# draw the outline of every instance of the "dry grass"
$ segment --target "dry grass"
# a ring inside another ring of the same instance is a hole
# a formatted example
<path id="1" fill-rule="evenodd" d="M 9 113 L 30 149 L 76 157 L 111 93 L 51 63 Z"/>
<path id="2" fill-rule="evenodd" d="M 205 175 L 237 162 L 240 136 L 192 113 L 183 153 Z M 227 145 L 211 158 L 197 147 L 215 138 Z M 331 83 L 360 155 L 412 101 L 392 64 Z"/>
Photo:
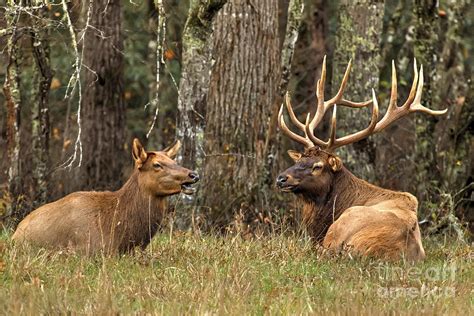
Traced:
<path id="1" fill-rule="evenodd" d="M 88 258 L 69 253 L 54 252 L 12 245 L 5 232 L 0 239 L 0 310 L 7 314 L 53 314 L 70 312 L 84 314 L 139 313 L 168 314 L 297 314 L 320 313 L 379 314 L 380 310 L 386 313 L 455 314 L 466 314 L 474 308 L 474 292 L 473 249 L 468 245 L 442 240 L 426 240 L 425 245 L 428 256 L 427 260 L 414 266 L 403 262 L 389 264 L 367 259 L 363 260 L 344 257 L 329 258 L 318 255 L 307 240 L 293 236 L 275 236 L 251 240 L 234 237 L 197 236 L 180 234 L 157 236 L 149 249 L 131 256 L 105 258 L 100 256 Z"/>

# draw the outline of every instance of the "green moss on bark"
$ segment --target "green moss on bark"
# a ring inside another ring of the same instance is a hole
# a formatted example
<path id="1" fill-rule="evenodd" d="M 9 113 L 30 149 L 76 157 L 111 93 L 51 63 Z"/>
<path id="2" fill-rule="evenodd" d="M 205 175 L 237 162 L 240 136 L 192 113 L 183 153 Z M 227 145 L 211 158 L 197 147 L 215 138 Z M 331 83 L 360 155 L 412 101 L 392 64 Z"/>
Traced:
<path id="1" fill-rule="evenodd" d="M 339 6 L 339 14 L 333 68 L 332 93 L 336 93 L 340 85 L 347 64 L 351 58 L 353 65 L 349 84 L 346 89 L 345 98 L 354 101 L 365 101 L 371 98 L 371 89 L 377 89 L 379 84 L 380 41 L 381 37 L 384 8 L 384 1 L 364 0 L 356 1 L 342 0 Z M 375 144 L 373 138 L 369 138 L 342 149 L 340 153 L 346 165 L 356 174 L 370 181 L 375 179 L 374 165 L 375 161 Z M 370 120 L 370 116 L 367 110 L 341 108 L 338 112 L 338 129 L 341 136 L 366 128 Z"/>
<path id="2" fill-rule="evenodd" d="M 183 44 L 185 49 L 202 49 L 207 43 L 212 31 L 212 21 L 217 13 L 228 0 L 192 0 L 187 21 L 185 27 L 183 35 Z"/>

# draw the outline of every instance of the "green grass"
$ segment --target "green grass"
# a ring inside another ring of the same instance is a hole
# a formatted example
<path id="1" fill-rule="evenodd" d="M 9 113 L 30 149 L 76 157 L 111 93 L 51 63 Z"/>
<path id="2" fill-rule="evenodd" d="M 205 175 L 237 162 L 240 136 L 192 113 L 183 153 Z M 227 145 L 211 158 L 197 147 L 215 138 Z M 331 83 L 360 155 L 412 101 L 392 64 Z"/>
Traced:
<path id="1" fill-rule="evenodd" d="M 194 236 L 189 234 L 159 235 L 146 251 L 120 257 L 107 258 L 100 256 L 87 258 L 71 253 L 55 252 L 12 245 L 5 233 L 0 239 L 0 310 L 7 314 L 53 314 L 70 312 L 83 314 L 138 313 L 171 314 L 303 314 L 312 313 L 377 314 L 381 311 L 394 314 L 467 314 L 474 309 L 474 285 L 473 250 L 471 246 L 443 240 L 424 240 L 428 259 L 414 266 L 403 262 L 387 263 L 366 259 L 352 259 L 346 256 L 330 257 L 319 254 L 306 239 L 289 236 L 276 236 L 245 240 L 239 237 Z"/>

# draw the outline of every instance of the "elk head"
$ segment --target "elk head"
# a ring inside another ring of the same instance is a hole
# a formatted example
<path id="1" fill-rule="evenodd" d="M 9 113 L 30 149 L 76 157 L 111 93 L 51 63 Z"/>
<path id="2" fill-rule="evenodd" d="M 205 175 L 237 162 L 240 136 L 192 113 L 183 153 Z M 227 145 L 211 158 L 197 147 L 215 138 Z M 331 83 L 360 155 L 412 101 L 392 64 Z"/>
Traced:
<path id="1" fill-rule="evenodd" d="M 308 148 L 302 153 L 290 149 L 288 153 L 295 163 L 294 165 L 283 172 L 279 175 L 276 182 L 281 191 L 286 192 L 292 192 L 296 194 L 302 194 L 312 196 L 317 196 L 324 195 L 330 190 L 334 174 L 340 171 L 342 167 L 342 163 L 340 158 L 317 147 Z"/>
<path id="2" fill-rule="evenodd" d="M 153 196 L 164 196 L 176 194 L 181 192 L 185 194 L 193 194 L 195 190 L 191 185 L 199 181 L 199 177 L 197 173 L 193 171 L 178 165 L 174 160 L 181 146 L 180 140 L 173 145 L 161 151 L 147 152 L 138 139 L 135 138 L 133 142 L 132 155 L 135 161 L 135 167 L 138 171 L 139 185 L 147 192 Z"/>
<path id="3" fill-rule="evenodd" d="M 296 164 L 280 174 L 277 178 L 276 184 L 282 191 L 306 194 L 311 192 L 323 194 L 329 190 L 334 178 L 343 168 L 341 160 L 334 153 L 335 149 L 361 140 L 384 129 L 393 122 L 406 115 L 413 112 L 421 112 L 433 115 L 441 115 L 446 113 L 447 109 L 440 111 L 431 110 L 421 105 L 421 97 L 423 85 L 423 67 L 418 72 L 415 59 L 414 66 L 414 78 L 409 95 L 405 103 L 401 106 L 397 106 L 397 82 L 395 66 L 392 60 L 392 81 L 390 101 L 386 112 L 382 119 L 378 120 L 379 109 L 374 90 L 372 88 L 372 100 L 361 102 L 355 102 L 344 99 L 343 95 L 348 79 L 351 67 L 351 62 L 349 62 L 340 87 L 336 95 L 329 100 L 324 101 L 324 85 L 326 77 L 326 57 L 324 57 L 321 76 L 317 83 L 316 90 L 317 102 L 316 111 L 313 117 L 308 113 L 305 124 L 298 120 L 294 114 L 288 92 L 285 99 L 287 111 L 291 120 L 304 135 L 300 135 L 291 131 L 287 126 L 283 117 L 283 105 L 281 106 L 278 118 L 278 125 L 285 135 L 297 142 L 304 145 L 305 151 L 301 153 L 294 151 L 289 151 L 290 156 Z M 336 104 L 354 108 L 363 108 L 371 105 L 372 111 L 371 120 L 367 128 L 350 135 L 339 138 L 336 137 Z M 324 141 L 314 135 L 314 130 L 322 120 L 324 115 L 330 108 L 333 108 L 329 139 Z"/>

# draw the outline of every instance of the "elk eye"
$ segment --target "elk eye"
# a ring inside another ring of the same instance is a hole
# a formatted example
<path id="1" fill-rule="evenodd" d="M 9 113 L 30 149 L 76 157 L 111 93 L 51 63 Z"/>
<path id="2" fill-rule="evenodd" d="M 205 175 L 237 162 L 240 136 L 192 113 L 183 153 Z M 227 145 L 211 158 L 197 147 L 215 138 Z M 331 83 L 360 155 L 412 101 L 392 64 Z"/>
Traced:
<path id="1" fill-rule="evenodd" d="M 157 163 L 155 163 L 154 162 L 153 167 L 157 169 L 162 168 L 161 164 Z"/>
<path id="2" fill-rule="evenodd" d="M 314 170 L 312 171 L 321 170 L 323 167 L 324 166 L 320 163 L 315 163 L 312 168 Z"/>

